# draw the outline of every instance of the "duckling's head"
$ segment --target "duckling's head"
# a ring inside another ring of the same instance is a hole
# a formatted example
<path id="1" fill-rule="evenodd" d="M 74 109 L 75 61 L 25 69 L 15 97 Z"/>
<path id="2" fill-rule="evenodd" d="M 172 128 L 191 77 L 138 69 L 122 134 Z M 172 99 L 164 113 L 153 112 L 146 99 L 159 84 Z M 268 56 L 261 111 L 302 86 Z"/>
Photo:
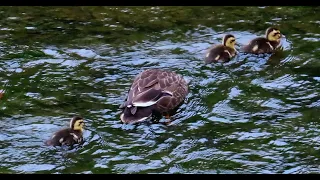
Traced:
<path id="1" fill-rule="evenodd" d="M 266 31 L 266 38 L 270 41 L 277 41 L 279 42 L 282 36 L 282 35 L 279 29 L 273 27 L 269 27 Z"/>
<path id="2" fill-rule="evenodd" d="M 235 49 L 235 42 L 236 44 L 235 36 L 231 35 L 232 34 L 228 34 L 226 35 L 225 35 L 222 41 L 222 44 L 225 46 L 229 47 L 233 49 Z"/>
<path id="3" fill-rule="evenodd" d="M 72 118 L 70 122 L 70 128 L 74 130 L 83 131 L 84 129 L 84 122 L 83 118 L 79 116 L 76 116 Z"/>

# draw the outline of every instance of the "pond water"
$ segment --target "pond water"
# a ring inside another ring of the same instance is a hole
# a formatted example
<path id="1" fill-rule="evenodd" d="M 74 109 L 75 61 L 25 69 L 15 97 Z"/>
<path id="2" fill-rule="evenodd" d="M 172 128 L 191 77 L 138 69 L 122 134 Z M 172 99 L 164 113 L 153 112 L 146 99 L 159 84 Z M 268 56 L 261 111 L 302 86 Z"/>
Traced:
<path id="1" fill-rule="evenodd" d="M 319 94 L 320 90 L 320 7 L 202 7 L 0 7 L 0 89 L 6 91 L 0 102 L 0 173 L 215 173 L 319 173 L 320 153 L 319 139 L 320 129 L 319 112 L 320 102 Z M 159 68 L 173 70 L 183 75 L 190 83 L 190 92 L 186 100 L 173 117 L 174 121 L 169 125 L 145 123 L 136 125 L 126 125 L 121 123 L 119 106 L 125 99 L 134 76 L 147 68 Z M 204 65 L 205 50 L 213 44 L 220 43 L 224 34 L 231 33 L 237 37 L 237 48 L 255 37 L 264 35 L 265 29 L 270 26 L 277 26 L 286 37 L 282 42 L 283 50 L 274 55 L 249 55 L 241 53 L 228 63 Z M 76 114 L 82 115 L 86 119 L 85 143 L 72 149 L 47 147 L 42 143 L 59 129 L 67 126 L 71 117 Z"/>

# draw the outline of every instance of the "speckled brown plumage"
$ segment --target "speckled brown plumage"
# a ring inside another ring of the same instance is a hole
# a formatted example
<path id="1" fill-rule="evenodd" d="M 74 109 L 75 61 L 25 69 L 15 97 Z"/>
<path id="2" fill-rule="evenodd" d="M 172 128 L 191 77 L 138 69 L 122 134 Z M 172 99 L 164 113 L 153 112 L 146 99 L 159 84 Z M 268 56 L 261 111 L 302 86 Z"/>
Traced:
<path id="1" fill-rule="evenodd" d="M 165 113 L 170 111 L 174 109 L 183 102 L 188 93 L 188 85 L 181 75 L 175 73 L 171 71 L 156 69 L 148 69 L 136 76 L 132 84 L 127 97 L 126 101 L 119 107 L 123 109 L 123 112 L 120 117 L 122 122 L 127 123 L 133 123 L 141 121 L 151 116 L 153 112 Z"/>

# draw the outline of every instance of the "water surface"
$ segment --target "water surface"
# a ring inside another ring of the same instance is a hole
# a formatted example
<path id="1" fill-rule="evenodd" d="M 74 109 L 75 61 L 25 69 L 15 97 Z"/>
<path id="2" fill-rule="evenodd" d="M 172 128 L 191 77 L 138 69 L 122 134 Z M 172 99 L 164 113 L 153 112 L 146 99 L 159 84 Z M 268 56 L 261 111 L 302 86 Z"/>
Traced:
<path id="1" fill-rule="evenodd" d="M 0 173 L 261 173 L 319 173 L 319 147 L 320 65 L 320 34 L 319 7 L 0 7 L 0 86 L 6 93 L 0 101 Z M 157 124 L 123 125 L 119 119 L 120 112 L 118 108 L 123 101 L 134 76 L 146 68 L 159 68 L 173 70 L 181 74 L 190 81 L 190 92 L 186 100 L 173 117 L 175 121 L 169 126 Z M 270 26 L 277 26 L 286 37 L 282 42 L 283 50 L 274 55 L 251 55 L 241 54 L 227 64 L 218 64 L 204 65 L 204 51 L 213 44 L 220 43 L 224 34 L 231 33 L 237 37 L 237 49 L 252 38 L 264 35 L 265 29 Z M 43 143 L 56 130 L 68 126 L 69 120 L 75 114 L 80 114 L 86 118 L 85 144 L 72 149 L 44 147 Z"/>

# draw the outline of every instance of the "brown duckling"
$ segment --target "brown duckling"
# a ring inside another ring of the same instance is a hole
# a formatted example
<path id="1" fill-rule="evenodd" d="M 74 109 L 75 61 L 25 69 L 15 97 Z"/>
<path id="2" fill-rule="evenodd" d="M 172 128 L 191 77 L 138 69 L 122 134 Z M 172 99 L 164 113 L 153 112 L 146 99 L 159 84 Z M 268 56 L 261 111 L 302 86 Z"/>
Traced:
<path id="1" fill-rule="evenodd" d="M 141 73 L 136 76 L 132 84 L 127 96 L 126 100 L 120 107 L 123 111 L 120 118 L 123 123 L 129 123 L 131 124 L 143 121 L 154 114 L 160 114 L 164 115 L 168 119 L 170 119 L 170 112 L 177 108 L 182 104 L 188 93 L 188 84 L 182 76 L 172 71 L 157 69 L 147 69 Z"/>
<path id="2" fill-rule="evenodd" d="M 51 146 L 59 146 L 66 145 L 71 146 L 75 144 L 81 144 L 83 141 L 83 134 L 84 122 L 83 118 L 79 116 L 76 116 L 71 119 L 69 128 L 62 129 L 53 134 L 53 135 L 50 139 L 45 142 L 46 145 Z"/>
<path id="3" fill-rule="evenodd" d="M 258 37 L 253 39 L 246 45 L 241 48 L 242 51 L 246 53 L 259 54 L 267 53 L 271 53 L 275 52 L 276 48 L 280 45 L 280 40 L 283 36 L 278 28 L 270 27 L 266 30 L 265 35 L 265 37 Z"/>
<path id="4" fill-rule="evenodd" d="M 208 64 L 213 62 L 217 62 L 220 60 L 224 62 L 228 61 L 237 54 L 237 50 L 235 48 L 236 41 L 235 36 L 231 35 L 232 34 L 228 34 L 226 35 L 225 35 L 222 41 L 222 44 L 217 45 L 213 46 L 207 50 L 206 56 L 205 59 L 205 64 Z"/>

